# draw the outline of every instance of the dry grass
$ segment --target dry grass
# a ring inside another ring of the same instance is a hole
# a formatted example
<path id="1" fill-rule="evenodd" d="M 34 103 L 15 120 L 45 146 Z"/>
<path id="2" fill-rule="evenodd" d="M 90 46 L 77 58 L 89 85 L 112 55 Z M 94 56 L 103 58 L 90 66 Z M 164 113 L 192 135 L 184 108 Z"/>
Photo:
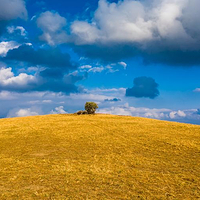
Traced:
<path id="1" fill-rule="evenodd" d="M 50 115 L 46 116 L 41 116 L 21 118 L 5 119 L 0 120 L 0 199 L 104 199 L 114 199 L 118 200 L 125 199 L 200 199 L 200 126 L 176 123 L 147 119 L 130 117 L 106 115 L 83 116 L 67 115 Z"/>

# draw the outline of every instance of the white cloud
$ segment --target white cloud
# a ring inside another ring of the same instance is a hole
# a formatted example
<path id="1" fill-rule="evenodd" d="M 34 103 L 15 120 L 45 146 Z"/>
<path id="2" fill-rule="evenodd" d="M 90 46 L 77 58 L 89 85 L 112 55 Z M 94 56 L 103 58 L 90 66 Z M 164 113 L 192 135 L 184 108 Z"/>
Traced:
<path id="1" fill-rule="evenodd" d="M 8 28 L 7 26 L 7 30 L 9 34 L 11 34 L 15 32 L 15 31 L 19 31 L 21 36 L 26 36 L 27 34 L 26 30 L 23 28 L 25 27 L 19 26 L 14 27 L 16 26 L 9 26 Z"/>
<path id="2" fill-rule="evenodd" d="M 110 108 L 99 109 L 98 112 L 99 113 L 107 114 L 120 115 L 130 115 L 131 117 L 132 114 L 130 110 L 120 107 L 112 107 Z"/>
<path id="3" fill-rule="evenodd" d="M 175 119 L 179 117 L 186 117 L 187 116 L 185 112 L 180 110 L 176 111 L 174 111 L 169 113 L 169 116 L 171 119 Z"/>
<path id="4" fill-rule="evenodd" d="M 13 41 L 4 42 L 6 41 L 2 42 L 0 42 L 0 56 L 5 57 L 8 51 L 19 47 L 20 46 L 17 42 Z"/>
<path id="5" fill-rule="evenodd" d="M 93 67 L 90 65 L 84 65 L 80 67 L 79 68 L 83 70 L 86 69 L 91 69 Z"/>
<path id="6" fill-rule="evenodd" d="M 63 114 L 67 113 L 64 109 L 64 107 L 62 106 L 58 106 L 60 107 L 57 107 L 49 113 L 53 114 Z"/>
<path id="7" fill-rule="evenodd" d="M 95 25 L 87 23 L 88 22 L 78 21 L 74 21 L 71 27 L 71 33 L 76 36 L 78 36 L 76 39 L 75 43 L 78 44 L 82 45 L 83 44 L 92 44 L 98 39 L 100 39 L 100 31 L 97 29 Z"/>
<path id="8" fill-rule="evenodd" d="M 89 44 L 94 43 L 99 41 L 104 42 L 119 42 L 138 41 L 149 40 L 153 38 L 152 31 L 153 25 L 151 21 L 144 21 L 145 16 L 145 12 L 144 7 L 141 2 L 135 1 L 128 1 L 120 2 L 117 4 L 113 3 L 111 4 L 104 0 L 99 0 L 99 6 L 96 12 L 92 23 L 83 22 L 79 21 L 74 22 L 71 27 L 72 33 L 77 36 L 76 44 Z"/>
<path id="9" fill-rule="evenodd" d="M 98 112 L 101 113 L 105 113 L 117 115 L 125 115 L 142 117 L 149 118 L 166 120 L 183 121 L 187 122 L 189 120 L 195 120 L 200 119 L 200 117 L 197 113 L 197 109 L 186 110 L 182 110 L 174 111 L 170 109 L 164 109 L 166 108 L 161 109 L 140 107 L 133 107 L 126 103 L 126 104 L 113 107 L 99 109 Z"/>
<path id="10" fill-rule="evenodd" d="M 79 68 L 80 72 L 96 73 L 100 73 L 104 71 L 104 72 L 109 73 L 113 73 L 119 71 L 119 69 L 123 67 L 123 69 L 126 69 L 127 65 L 125 62 L 120 62 L 116 63 L 112 63 L 109 65 L 104 66 L 100 65 L 98 64 L 100 63 L 96 63 L 96 66 L 86 65 L 80 66 Z"/>
<path id="11" fill-rule="evenodd" d="M 27 11 L 25 5 L 25 1 L 23 0 L 0 0 L 0 20 L 10 20 L 18 18 L 26 19 L 27 17 Z"/>
<path id="12" fill-rule="evenodd" d="M 8 118 L 15 117 L 23 117 L 30 116 L 34 116 L 42 114 L 38 109 L 39 108 L 21 108 L 19 109 L 13 109 L 10 111 L 9 112 L 7 116 Z"/>
<path id="13" fill-rule="evenodd" d="M 101 73 L 104 69 L 104 67 L 102 66 L 100 67 L 94 67 L 89 69 L 88 72 L 99 73 Z"/>
<path id="14" fill-rule="evenodd" d="M 164 46 L 168 48 L 183 50 L 187 48 L 193 50 L 196 48 L 200 49 L 200 31 L 198 19 L 200 18 L 200 13 L 198 9 L 200 5 L 199 0 L 168 0 L 138 1 L 130 0 L 118 1 L 118 3 L 110 3 L 105 0 L 100 0 L 99 3 L 98 8 L 95 13 L 93 18 L 90 23 L 85 21 L 75 21 L 71 27 L 71 32 L 74 37 L 74 42 L 78 45 L 93 44 L 106 45 L 109 43 L 121 43 L 125 44 L 129 43 L 138 46 L 143 49 L 147 48 L 151 42 L 157 42 L 160 47 Z"/>
<path id="15" fill-rule="evenodd" d="M 120 64 L 125 70 L 127 66 L 127 64 L 125 62 L 118 62 L 119 66 Z"/>
<path id="16" fill-rule="evenodd" d="M 16 116 L 18 117 L 31 116 L 38 115 L 38 113 L 34 111 L 32 111 L 29 109 L 20 109 L 20 110 L 16 112 Z"/>
<path id="17" fill-rule="evenodd" d="M 1 68 L 0 71 L 0 86 L 12 86 L 10 87 L 22 86 L 27 85 L 29 83 L 36 83 L 37 81 L 36 77 L 32 75 L 28 75 L 24 73 L 20 73 L 18 76 L 14 76 L 14 73 L 12 72 L 12 68 L 8 67 L 10 68 Z"/>
<path id="18" fill-rule="evenodd" d="M 182 117 L 186 117 L 186 115 L 184 111 L 178 110 L 177 115 L 178 113 L 178 116 Z"/>
<path id="19" fill-rule="evenodd" d="M 59 13 L 49 12 L 51 11 L 47 11 L 43 13 L 42 13 L 37 20 L 37 25 L 43 32 L 43 33 L 40 37 L 41 40 L 46 41 L 49 45 L 53 45 L 62 43 L 67 41 L 68 39 L 68 37 L 64 29 L 67 24 L 66 19 L 58 14 Z"/>

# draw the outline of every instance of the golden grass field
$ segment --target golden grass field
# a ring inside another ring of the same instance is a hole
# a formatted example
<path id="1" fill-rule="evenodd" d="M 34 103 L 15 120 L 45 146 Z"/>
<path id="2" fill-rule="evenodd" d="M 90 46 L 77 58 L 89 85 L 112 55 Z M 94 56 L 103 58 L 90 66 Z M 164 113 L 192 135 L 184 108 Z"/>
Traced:
<path id="1" fill-rule="evenodd" d="M 103 115 L 99 114 L 95 115 L 65 115 L 50 115 L 20 118 L 4 119 L 0 119 L 0 200 L 17 199 L 21 200 L 26 199 L 96 199 L 102 200 L 107 199 L 113 200 L 130 199 L 178 199 L 182 200 L 187 199 L 200 199 L 200 126 L 124 116 Z"/>

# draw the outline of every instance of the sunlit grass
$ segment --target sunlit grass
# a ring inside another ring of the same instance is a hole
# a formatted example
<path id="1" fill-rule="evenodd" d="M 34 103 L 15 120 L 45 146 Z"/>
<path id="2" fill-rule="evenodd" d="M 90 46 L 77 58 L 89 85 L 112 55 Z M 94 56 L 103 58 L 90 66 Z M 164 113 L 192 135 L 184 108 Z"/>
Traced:
<path id="1" fill-rule="evenodd" d="M 176 123 L 147 119 L 121 116 L 105 115 L 85 115 L 80 116 L 72 115 L 49 115 L 47 116 L 41 116 L 21 118 L 5 119 L 0 120 L 0 199 L 95 199 L 196 199 L 200 198 L 200 126 Z"/>

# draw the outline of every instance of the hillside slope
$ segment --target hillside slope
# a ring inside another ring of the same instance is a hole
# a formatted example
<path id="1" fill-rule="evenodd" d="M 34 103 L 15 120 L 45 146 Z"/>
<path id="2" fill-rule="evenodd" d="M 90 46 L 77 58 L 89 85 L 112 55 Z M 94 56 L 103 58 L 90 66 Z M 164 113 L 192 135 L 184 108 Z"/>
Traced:
<path id="1" fill-rule="evenodd" d="M 72 115 L 49 115 L 45 116 L 39 116 L 22 118 L 0 119 L 0 199 L 117 199 L 200 199 L 200 126 L 161 121 L 141 118 L 107 115 L 80 116 Z"/>

